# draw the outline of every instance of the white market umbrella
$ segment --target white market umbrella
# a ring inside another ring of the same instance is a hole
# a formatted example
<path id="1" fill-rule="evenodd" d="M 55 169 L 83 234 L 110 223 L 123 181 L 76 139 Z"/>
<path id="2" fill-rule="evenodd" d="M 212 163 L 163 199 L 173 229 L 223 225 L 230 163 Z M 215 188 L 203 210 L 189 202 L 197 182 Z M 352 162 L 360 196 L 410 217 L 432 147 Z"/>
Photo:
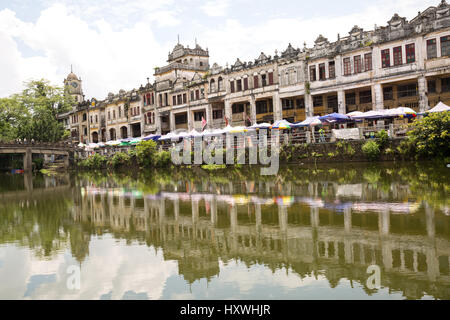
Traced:
<path id="1" fill-rule="evenodd" d="M 121 142 L 116 140 L 112 140 L 114 141 L 107 141 L 105 144 L 105 145 L 110 146 L 115 146 L 120 145 Z"/>
<path id="2" fill-rule="evenodd" d="M 355 111 L 351 112 L 347 114 L 346 115 L 352 118 L 355 117 L 357 117 L 363 115 L 363 112 L 359 111 Z"/>
<path id="3" fill-rule="evenodd" d="M 201 133 L 200 133 L 194 129 L 192 130 L 187 134 L 191 137 L 196 137 L 201 136 Z"/>
<path id="4" fill-rule="evenodd" d="M 322 123 L 319 118 L 319 116 L 314 116 L 316 117 L 309 117 L 307 118 L 303 121 L 295 125 L 296 126 L 310 126 L 321 125 Z"/>
<path id="5" fill-rule="evenodd" d="M 441 112 L 450 111 L 450 107 L 441 102 L 439 102 L 435 107 L 427 111 L 427 112 L 432 113 Z"/>
<path id="6" fill-rule="evenodd" d="M 178 135 L 173 132 L 169 132 L 169 133 L 160 137 L 159 140 L 169 140 L 174 138 L 178 138 Z"/>
<path id="7" fill-rule="evenodd" d="M 98 144 L 94 143 L 90 143 L 86 146 L 90 149 L 95 149 L 99 148 Z"/>
<path id="8" fill-rule="evenodd" d="M 81 142 L 77 145 L 77 147 L 82 148 L 86 146 L 86 145 Z"/>
<path id="9" fill-rule="evenodd" d="M 258 124 L 256 123 L 251 126 L 248 128 L 257 129 L 267 129 L 271 128 L 272 125 L 268 123 L 260 123 Z"/>

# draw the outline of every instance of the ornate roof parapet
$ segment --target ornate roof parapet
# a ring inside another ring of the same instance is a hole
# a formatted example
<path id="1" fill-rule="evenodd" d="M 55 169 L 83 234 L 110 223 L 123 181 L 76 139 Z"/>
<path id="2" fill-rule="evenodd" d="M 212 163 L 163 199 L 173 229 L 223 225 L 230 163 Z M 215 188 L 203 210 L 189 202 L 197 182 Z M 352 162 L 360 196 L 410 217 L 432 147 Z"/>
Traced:
<path id="1" fill-rule="evenodd" d="M 315 48 L 319 48 L 319 49 L 324 47 L 329 44 L 327 37 L 326 39 L 321 33 L 315 41 L 314 49 Z"/>
<path id="2" fill-rule="evenodd" d="M 262 51 L 261 53 L 257 59 L 255 59 L 255 64 L 263 64 L 269 61 L 270 59 L 270 55 L 268 58 Z"/>
<path id="3" fill-rule="evenodd" d="M 216 63 L 214 63 L 210 70 L 210 72 L 212 75 L 219 74 L 221 71 L 222 73 L 223 68 Z"/>
<path id="4" fill-rule="evenodd" d="M 174 48 L 171 53 L 169 51 L 168 58 L 168 62 L 171 62 L 175 60 L 183 57 L 190 54 L 193 55 L 200 56 L 209 57 L 209 54 L 208 49 L 205 50 L 201 48 L 201 46 L 197 44 L 196 45 L 194 49 L 190 49 L 189 46 L 185 47 L 179 43 L 174 47 Z"/>
<path id="5" fill-rule="evenodd" d="M 282 58 L 293 58 L 299 55 L 300 49 L 294 49 L 290 42 L 289 44 L 285 51 L 282 52 L 281 55 Z"/>
<path id="6" fill-rule="evenodd" d="M 404 27 L 404 26 L 407 22 L 406 18 L 404 17 L 400 17 L 396 12 L 388 22 L 388 24 L 391 30 L 397 30 Z"/>

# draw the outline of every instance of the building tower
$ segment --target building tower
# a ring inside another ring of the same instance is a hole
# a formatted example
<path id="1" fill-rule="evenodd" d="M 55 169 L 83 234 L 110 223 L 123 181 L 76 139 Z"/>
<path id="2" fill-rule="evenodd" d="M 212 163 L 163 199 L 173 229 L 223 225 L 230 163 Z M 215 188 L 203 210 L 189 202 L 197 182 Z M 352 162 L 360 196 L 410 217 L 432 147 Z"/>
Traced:
<path id="1" fill-rule="evenodd" d="M 79 79 L 73 72 L 71 66 L 71 71 L 70 73 L 64 81 L 64 85 L 69 94 L 74 98 L 77 104 L 83 102 L 84 98 L 82 88 L 82 82 L 81 78 Z"/>

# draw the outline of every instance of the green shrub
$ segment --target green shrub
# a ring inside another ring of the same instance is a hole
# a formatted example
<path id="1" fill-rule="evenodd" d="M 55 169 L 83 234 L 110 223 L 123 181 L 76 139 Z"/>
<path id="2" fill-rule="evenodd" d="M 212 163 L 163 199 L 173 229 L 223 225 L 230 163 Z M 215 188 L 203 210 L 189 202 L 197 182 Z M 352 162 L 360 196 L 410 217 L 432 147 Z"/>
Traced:
<path id="1" fill-rule="evenodd" d="M 92 155 L 85 159 L 80 162 L 79 161 L 79 166 L 88 169 L 101 169 L 105 167 L 107 163 L 107 161 L 106 157 L 95 153 L 96 154 Z"/>
<path id="2" fill-rule="evenodd" d="M 115 168 L 122 166 L 130 165 L 131 163 L 131 158 L 127 153 L 123 152 L 117 152 L 112 156 L 108 162 L 108 166 L 109 165 Z"/>
<path id="3" fill-rule="evenodd" d="M 154 166 L 160 168 L 162 168 L 170 166 L 172 162 L 171 157 L 171 152 L 167 151 L 161 151 L 157 153 L 156 154 L 154 158 Z"/>
<path id="4" fill-rule="evenodd" d="M 433 157 L 444 158 L 450 156 L 450 112 L 444 112 L 431 114 L 419 120 L 417 120 L 410 124 L 411 131 L 408 132 L 408 142 L 404 144 L 401 148 L 403 152 L 415 152 L 418 157 L 425 158 Z"/>
<path id="5" fill-rule="evenodd" d="M 377 142 L 372 140 L 368 140 L 362 147 L 362 150 L 365 156 L 370 160 L 377 160 L 380 155 L 380 148 Z"/>
<path id="6" fill-rule="evenodd" d="M 382 149 L 388 144 L 389 138 L 388 133 L 384 130 L 380 130 L 382 131 L 377 132 L 375 137 L 376 137 L 378 144 L 381 150 Z"/>
<path id="7" fill-rule="evenodd" d="M 348 156 L 353 156 L 355 153 L 356 152 L 354 148 L 353 148 L 349 143 L 345 149 L 345 154 L 350 155 Z"/>
<path id="8" fill-rule="evenodd" d="M 155 163 L 156 160 L 157 146 L 156 142 L 152 140 L 148 140 L 150 141 L 141 141 L 136 147 L 135 153 L 138 164 L 143 167 L 152 167 Z"/>
<path id="9" fill-rule="evenodd" d="M 391 148 L 386 148 L 384 152 L 386 155 L 391 155 L 395 154 L 395 150 Z"/>

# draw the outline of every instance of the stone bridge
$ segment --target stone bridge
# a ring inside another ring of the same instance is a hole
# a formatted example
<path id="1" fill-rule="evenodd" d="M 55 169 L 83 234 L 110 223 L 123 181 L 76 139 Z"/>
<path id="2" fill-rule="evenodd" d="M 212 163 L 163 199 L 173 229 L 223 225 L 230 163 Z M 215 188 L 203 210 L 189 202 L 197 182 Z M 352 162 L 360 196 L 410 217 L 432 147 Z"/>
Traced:
<path id="1" fill-rule="evenodd" d="M 23 169 L 26 171 L 32 171 L 32 154 L 40 154 L 50 156 L 62 156 L 64 160 L 64 164 L 66 168 L 69 166 L 69 156 L 74 152 L 75 146 L 69 143 L 49 143 L 15 142 L 8 143 L 0 142 L 0 154 L 23 154 Z"/>

